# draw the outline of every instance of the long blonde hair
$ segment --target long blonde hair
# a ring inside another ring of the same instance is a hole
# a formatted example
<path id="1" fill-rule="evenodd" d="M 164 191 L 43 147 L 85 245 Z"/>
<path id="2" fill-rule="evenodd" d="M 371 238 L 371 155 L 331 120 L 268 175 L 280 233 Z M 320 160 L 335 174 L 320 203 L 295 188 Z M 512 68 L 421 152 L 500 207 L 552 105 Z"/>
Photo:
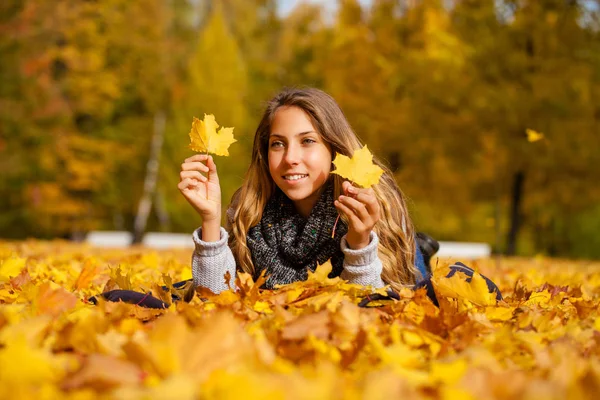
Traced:
<path id="1" fill-rule="evenodd" d="M 293 106 L 300 108 L 307 114 L 316 130 L 335 153 L 351 156 L 354 151 L 363 147 L 362 143 L 352 129 L 339 106 L 331 96 L 320 90 L 313 88 L 286 88 L 269 101 L 255 134 L 251 162 L 242 185 L 233 196 L 228 213 L 229 244 L 239 268 L 255 277 L 255 270 L 250 251 L 246 243 L 246 235 L 249 229 L 258 224 L 261 219 L 264 208 L 276 188 L 269 172 L 268 159 L 268 144 L 271 127 L 275 114 L 280 107 Z M 379 238 L 379 256 L 383 265 L 382 280 L 398 290 L 404 285 L 414 283 L 416 270 L 414 263 L 415 246 L 413 225 L 408 215 L 405 199 L 390 170 L 374 157 L 373 162 L 384 170 L 381 180 L 373 188 L 381 208 L 381 217 L 374 229 Z M 334 199 L 342 194 L 342 183 L 345 179 L 333 173 L 334 187 Z"/>

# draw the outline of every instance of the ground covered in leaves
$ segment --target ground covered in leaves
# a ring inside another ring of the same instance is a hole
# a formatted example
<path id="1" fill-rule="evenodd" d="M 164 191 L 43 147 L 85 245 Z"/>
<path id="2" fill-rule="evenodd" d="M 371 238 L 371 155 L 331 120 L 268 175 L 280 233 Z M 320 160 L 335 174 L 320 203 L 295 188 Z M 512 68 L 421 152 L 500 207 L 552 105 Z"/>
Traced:
<path id="1" fill-rule="evenodd" d="M 95 306 L 85 300 L 107 289 L 123 288 L 149 292 L 168 301 L 171 295 L 159 287 L 191 277 L 189 251 L 159 252 L 144 249 L 100 250 L 66 242 L 0 242 L 0 398 L 76 399 L 103 398 L 193 399 L 379 399 L 406 398 L 463 399 L 528 398 L 535 399 L 594 398 L 600 390 L 600 263 L 531 259 L 483 260 L 470 265 L 499 284 L 506 300 L 497 304 L 474 286 L 463 286 L 457 281 L 443 281 L 444 260 L 440 260 L 436 284 L 441 307 L 435 307 L 423 292 L 402 291 L 402 299 L 373 302 L 373 308 L 360 308 L 356 305 L 370 292 L 326 276 L 326 270 L 320 268 L 308 281 L 265 292 L 245 276 L 238 280 L 239 290 L 215 295 L 199 290 L 189 303 L 178 301 L 165 310 L 146 309 L 136 305 L 102 302 Z"/>

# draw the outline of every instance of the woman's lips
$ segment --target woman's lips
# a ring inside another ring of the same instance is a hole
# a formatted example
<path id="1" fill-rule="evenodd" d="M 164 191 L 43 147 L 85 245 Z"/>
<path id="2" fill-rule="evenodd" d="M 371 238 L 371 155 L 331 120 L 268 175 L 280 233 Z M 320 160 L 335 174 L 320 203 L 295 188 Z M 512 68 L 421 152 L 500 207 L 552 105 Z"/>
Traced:
<path id="1" fill-rule="evenodd" d="M 288 174 L 283 176 L 282 175 L 283 180 L 287 183 L 292 185 L 295 184 L 303 182 L 309 176 L 306 174 Z"/>

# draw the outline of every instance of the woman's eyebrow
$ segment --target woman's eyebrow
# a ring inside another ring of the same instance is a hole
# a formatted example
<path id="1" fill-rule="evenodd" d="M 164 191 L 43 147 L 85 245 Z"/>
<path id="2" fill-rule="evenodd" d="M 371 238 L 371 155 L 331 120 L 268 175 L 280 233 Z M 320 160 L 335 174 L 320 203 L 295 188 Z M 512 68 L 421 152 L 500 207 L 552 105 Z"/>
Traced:
<path id="1" fill-rule="evenodd" d="M 293 136 L 300 136 L 305 135 L 311 133 L 318 133 L 310 129 L 310 131 L 299 132 Z M 275 133 L 271 133 L 270 136 L 271 137 L 285 138 L 285 136 Z"/>

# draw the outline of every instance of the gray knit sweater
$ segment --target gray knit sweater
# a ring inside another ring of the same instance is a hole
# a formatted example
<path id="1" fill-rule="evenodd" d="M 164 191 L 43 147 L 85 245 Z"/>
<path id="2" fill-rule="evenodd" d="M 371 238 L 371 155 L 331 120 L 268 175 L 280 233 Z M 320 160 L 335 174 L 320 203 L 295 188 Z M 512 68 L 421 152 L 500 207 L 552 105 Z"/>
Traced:
<path id="1" fill-rule="evenodd" d="M 235 288 L 236 266 L 232 252 L 228 245 L 228 232 L 221 226 L 220 231 L 220 240 L 215 242 L 206 242 L 201 240 L 202 234 L 200 227 L 193 234 L 193 239 L 195 243 L 195 248 L 192 258 L 192 272 L 195 285 L 205 287 L 217 294 L 228 289 L 224 277 L 227 271 L 231 277 L 230 286 Z M 350 282 L 376 288 L 384 287 L 384 283 L 381 278 L 382 264 L 378 256 L 378 238 L 375 232 L 371 232 L 369 245 L 359 250 L 349 249 L 345 235 L 341 240 L 340 246 L 344 256 L 343 270 L 340 277 Z"/>

